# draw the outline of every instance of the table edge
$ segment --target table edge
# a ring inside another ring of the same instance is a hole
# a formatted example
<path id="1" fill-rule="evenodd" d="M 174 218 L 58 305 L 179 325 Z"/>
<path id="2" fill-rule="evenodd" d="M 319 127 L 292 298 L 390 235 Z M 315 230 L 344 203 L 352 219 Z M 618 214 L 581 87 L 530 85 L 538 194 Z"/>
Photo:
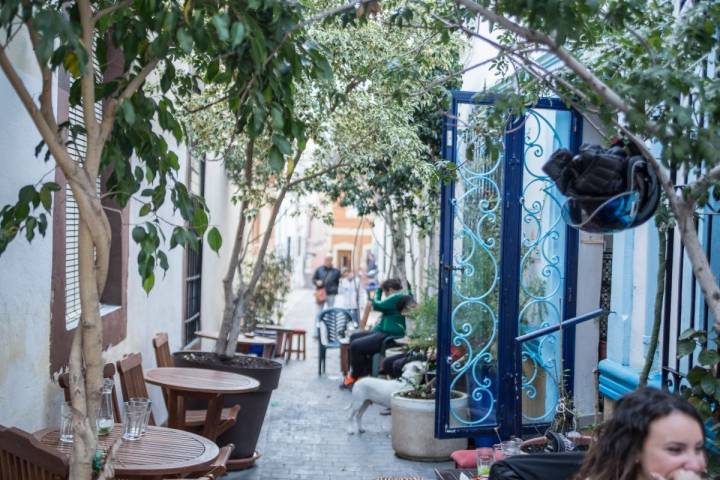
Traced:
<path id="1" fill-rule="evenodd" d="M 249 376 L 225 371 L 201 368 L 175 367 L 155 367 L 145 371 L 144 376 L 147 383 L 181 392 L 216 393 L 224 395 L 250 393 L 256 391 L 260 388 L 260 381 Z M 241 376 L 250 380 L 252 385 L 253 382 L 257 385 L 246 387 L 232 389 L 206 388 L 187 386 L 173 385 L 162 382 L 156 379 L 148 378 L 148 373 L 152 371 L 163 369 L 171 369 L 201 370 L 224 373 Z"/>

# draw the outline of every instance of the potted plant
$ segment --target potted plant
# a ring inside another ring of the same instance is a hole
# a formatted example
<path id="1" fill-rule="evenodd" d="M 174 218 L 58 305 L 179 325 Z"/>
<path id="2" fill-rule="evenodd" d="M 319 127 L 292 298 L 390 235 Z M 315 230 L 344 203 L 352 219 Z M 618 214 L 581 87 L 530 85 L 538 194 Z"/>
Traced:
<path id="1" fill-rule="evenodd" d="M 235 469 L 251 466 L 258 457 L 255 450 L 272 392 L 278 387 L 282 366 L 280 362 L 248 355 L 223 356 L 213 352 L 183 351 L 172 354 L 177 367 L 206 368 L 236 373 L 254 378 L 260 382 L 260 387 L 257 391 L 246 394 L 224 396 L 224 407 L 236 405 L 242 406 L 235 425 L 216 439 L 219 445 L 233 443 L 235 447 L 228 464 L 231 469 Z M 245 324 L 255 324 L 260 321 L 267 322 L 277 318 L 289 290 L 288 285 L 289 262 L 270 253 L 265 260 L 266 264 L 256 288 L 254 297 L 249 301 Z M 199 402 L 187 398 L 188 408 L 204 408 Z"/>
<path id="2" fill-rule="evenodd" d="M 419 380 L 410 382 L 412 388 L 394 393 L 391 399 L 392 419 L 392 445 L 397 457 L 421 461 L 444 461 L 449 459 L 452 452 L 466 447 L 466 438 L 435 439 L 435 389 L 437 299 L 433 297 L 415 307 L 409 315 L 411 322 L 414 327 L 413 332 L 409 335 L 411 339 L 410 348 L 416 355 L 426 359 L 426 372 Z M 464 392 L 454 391 L 450 407 L 457 412 L 466 409 L 469 396 Z"/>

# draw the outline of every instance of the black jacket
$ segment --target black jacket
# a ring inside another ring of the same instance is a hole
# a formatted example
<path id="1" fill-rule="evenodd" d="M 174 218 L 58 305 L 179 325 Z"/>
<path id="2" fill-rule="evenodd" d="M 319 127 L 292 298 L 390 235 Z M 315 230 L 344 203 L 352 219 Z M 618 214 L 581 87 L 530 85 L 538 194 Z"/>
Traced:
<path id="1" fill-rule="evenodd" d="M 338 291 L 340 276 L 340 271 L 335 268 L 328 268 L 323 265 L 316 270 L 312 278 L 313 284 L 317 289 L 318 287 L 317 281 L 323 282 L 319 287 L 325 287 L 327 295 L 336 295 Z"/>

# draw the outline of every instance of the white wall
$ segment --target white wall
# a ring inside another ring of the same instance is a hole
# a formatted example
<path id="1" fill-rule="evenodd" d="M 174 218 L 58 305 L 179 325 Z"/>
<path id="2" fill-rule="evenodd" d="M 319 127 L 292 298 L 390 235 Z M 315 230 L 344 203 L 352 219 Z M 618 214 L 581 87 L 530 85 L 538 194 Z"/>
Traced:
<path id="1" fill-rule="evenodd" d="M 239 206 L 234 205 L 229 201 L 234 188 L 227 178 L 224 165 L 219 162 L 207 162 L 205 173 L 205 197 L 210 213 L 210 224 L 217 227 L 222 235 L 223 241 L 219 254 L 212 251 L 206 243 L 204 246 L 202 272 L 202 298 L 201 315 L 202 329 L 219 330 L 224 307 L 224 297 L 222 280 L 226 272 L 238 223 Z M 214 342 L 203 342 L 203 349 L 212 349 Z"/>
<path id="2" fill-rule="evenodd" d="M 30 245 L 24 238 L 16 238 L 0 258 L 0 425 L 16 425 L 29 430 L 39 429 L 48 422 L 47 408 L 58 389 L 50 383 L 49 368 L 50 303 L 52 245 L 52 216 L 48 215 L 48 233 L 45 238 L 37 236 Z M 38 182 L 46 173 L 51 172 L 46 181 L 54 180 L 52 170 L 55 164 L 52 158 L 47 164 L 34 157 L 34 148 L 40 139 L 33 124 L 4 75 L 0 75 L 0 102 L 3 112 L 0 118 L 0 151 L 2 155 L 3 172 L 0 176 L 0 206 L 17 202 L 17 192 L 22 186 Z M 28 40 L 24 31 L 8 49 L 8 55 L 33 97 L 37 98 L 41 88 L 38 71 L 30 53 Z"/>

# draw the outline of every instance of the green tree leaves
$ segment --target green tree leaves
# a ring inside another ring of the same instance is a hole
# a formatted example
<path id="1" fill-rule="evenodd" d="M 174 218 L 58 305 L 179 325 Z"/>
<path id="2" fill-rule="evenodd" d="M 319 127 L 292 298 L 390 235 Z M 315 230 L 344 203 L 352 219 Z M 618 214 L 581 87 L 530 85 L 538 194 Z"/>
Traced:
<path id="1" fill-rule="evenodd" d="M 0 255 L 5 251 L 9 243 L 19 234 L 24 232 L 26 238 L 30 243 L 38 232 L 44 237 L 47 231 L 48 221 L 47 214 L 50 214 L 52 205 L 52 193 L 60 190 L 60 186 L 53 182 L 46 182 L 38 189 L 33 185 L 28 185 L 21 188 L 18 193 L 18 201 L 13 205 L 5 205 L 0 212 Z M 39 209 L 45 210 L 38 213 L 34 213 Z"/>

